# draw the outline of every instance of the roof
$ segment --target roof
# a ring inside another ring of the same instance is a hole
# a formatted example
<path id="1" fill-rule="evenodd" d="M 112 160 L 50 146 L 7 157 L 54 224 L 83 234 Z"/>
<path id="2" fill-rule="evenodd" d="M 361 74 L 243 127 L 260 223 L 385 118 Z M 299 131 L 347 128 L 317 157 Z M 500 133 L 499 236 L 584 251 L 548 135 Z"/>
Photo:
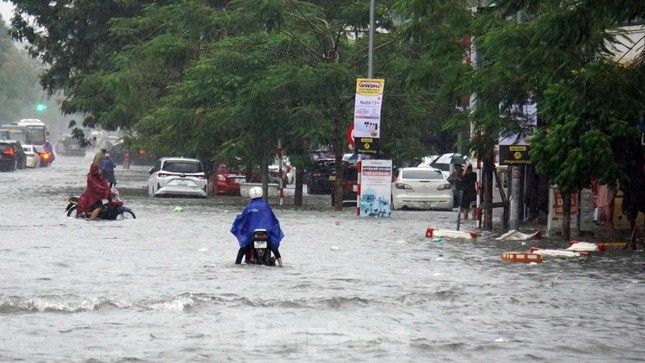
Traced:
<path id="1" fill-rule="evenodd" d="M 163 157 L 158 160 L 162 161 L 184 161 L 197 162 L 201 163 L 202 162 L 198 159 L 194 158 L 176 157 Z"/>

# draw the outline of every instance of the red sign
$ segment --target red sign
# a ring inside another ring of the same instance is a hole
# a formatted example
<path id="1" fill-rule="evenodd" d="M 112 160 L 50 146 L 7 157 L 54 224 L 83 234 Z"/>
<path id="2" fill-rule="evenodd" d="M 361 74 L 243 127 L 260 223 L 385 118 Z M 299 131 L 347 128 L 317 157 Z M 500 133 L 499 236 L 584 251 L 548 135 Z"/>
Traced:
<path id="1" fill-rule="evenodd" d="M 355 147 L 355 143 L 353 133 L 354 129 L 354 125 L 352 122 L 348 128 L 346 133 L 348 141 L 352 147 Z"/>

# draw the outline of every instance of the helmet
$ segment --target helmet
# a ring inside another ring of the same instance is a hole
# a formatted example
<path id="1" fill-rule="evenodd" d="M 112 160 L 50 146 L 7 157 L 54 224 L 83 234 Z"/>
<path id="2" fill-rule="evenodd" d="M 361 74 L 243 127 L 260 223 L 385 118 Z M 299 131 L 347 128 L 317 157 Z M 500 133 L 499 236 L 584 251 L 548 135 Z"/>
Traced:
<path id="1" fill-rule="evenodd" d="M 249 190 L 248 195 L 250 199 L 262 198 L 263 194 L 262 188 L 258 187 L 253 187 Z"/>

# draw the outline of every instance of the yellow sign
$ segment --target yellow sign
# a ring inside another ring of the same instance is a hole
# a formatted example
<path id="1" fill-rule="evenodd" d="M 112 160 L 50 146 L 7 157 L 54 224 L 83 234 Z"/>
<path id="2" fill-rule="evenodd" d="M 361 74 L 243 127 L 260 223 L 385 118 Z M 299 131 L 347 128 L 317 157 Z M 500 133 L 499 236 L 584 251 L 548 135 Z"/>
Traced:
<path id="1" fill-rule="evenodd" d="M 370 79 L 358 78 L 356 85 L 356 93 L 361 96 L 374 96 L 383 94 L 384 83 L 384 79 Z"/>

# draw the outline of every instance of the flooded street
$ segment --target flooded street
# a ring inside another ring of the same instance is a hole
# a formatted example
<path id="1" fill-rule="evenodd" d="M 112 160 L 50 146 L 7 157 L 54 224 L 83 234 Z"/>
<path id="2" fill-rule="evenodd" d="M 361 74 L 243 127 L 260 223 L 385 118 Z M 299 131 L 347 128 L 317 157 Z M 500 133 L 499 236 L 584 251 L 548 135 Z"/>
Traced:
<path id="1" fill-rule="evenodd" d="M 83 158 L 58 157 L 50 168 L 0 173 L 1 216 L 0 221 L 0 320 L 0 362 L 244 362 L 265 361 L 288 362 L 612 362 L 645 361 L 643 342 L 645 323 L 645 253 L 614 249 L 575 259 L 545 257 L 542 264 L 501 263 L 502 251 L 527 251 L 531 246 L 561 248 L 568 246 L 555 238 L 523 242 L 494 240 L 500 232 L 484 232 L 475 240 L 446 239 L 439 243 L 425 238 L 426 227 L 455 229 L 456 212 L 395 211 L 390 219 L 362 219 L 355 216 L 355 208 L 332 211 L 328 196 L 305 196 L 306 207 L 298 210 L 270 199 L 286 236 L 280 248 L 285 268 L 234 265 L 238 244 L 228 229 L 247 201 L 240 197 L 218 197 L 205 200 L 148 198 L 145 187 L 148 167 L 116 168 L 117 186 L 126 205 L 134 210 L 137 220 L 90 222 L 65 218 L 66 196 L 82 194 L 92 156 Z M 475 222 L 466 220 L 461 230 L 472 230 Z M 173 212 L 178 205 L 184 212 Z"/>

